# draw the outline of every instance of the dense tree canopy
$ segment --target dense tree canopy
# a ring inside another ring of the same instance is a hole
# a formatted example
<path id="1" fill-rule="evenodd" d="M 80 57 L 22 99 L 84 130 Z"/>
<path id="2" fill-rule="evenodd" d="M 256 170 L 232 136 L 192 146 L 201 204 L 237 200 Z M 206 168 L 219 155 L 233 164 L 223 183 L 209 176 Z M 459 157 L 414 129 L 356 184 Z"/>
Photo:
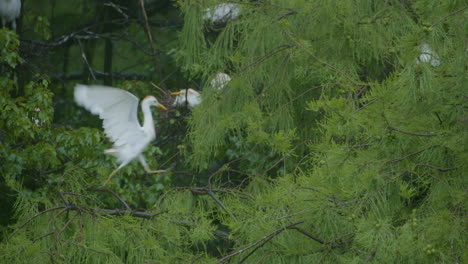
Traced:
<path id="1" fill-rule="evenodd" d="M 467 7 L 465 1 L 405 0 L 282 0 L 248 1 L 190 0 L 169 1 L 24 0 L 16 31 L 6 28 L 0 29 L 0 263 L 466 263 L 467 164 L 466 135 Z M 104 136 L 99 119 L 73 102 L 73 87 L 78 83 L 110 85 L 129 91 L 141 99 L 151 93 L 170 109 L 166 112 L 153 111 L 158 136 L 144 153 L 151 168 L 169 170 L 163 174 L 147 174 L 136 161 L 121 169 L 107 186 L 101 185 L 118 164 L 115 158 L 102 154 L 112 143 Z M 193 88 L 201 93 L 201 103 L 194 107 L 182 104 L 176 108 L 171 92 Z M 232 79 L 221 84 L 214 81 L 223 72 Z"/>

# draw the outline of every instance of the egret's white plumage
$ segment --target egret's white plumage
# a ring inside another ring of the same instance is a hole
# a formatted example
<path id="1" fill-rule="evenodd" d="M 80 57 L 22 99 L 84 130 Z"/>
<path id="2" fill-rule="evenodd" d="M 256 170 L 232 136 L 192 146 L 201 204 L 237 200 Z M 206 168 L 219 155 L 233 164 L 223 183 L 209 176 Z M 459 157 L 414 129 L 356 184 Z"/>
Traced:
<path id="1" fill-rule="evenodd" d="M 225 73 L 218 73 L 209 84 L 215 89 L 219 90 L 223 89 L 226 84 L 231 80 L 230 76 Z"/>
<path id="2" fill-rule="evenodd" d="M 228 3 L 222 3 L 217 5 L 212 8 L 209 8 L 205 9 L 204 19 L 210 20 L 214 23 L 225 23 L 230 20 L 236 19 L 240 14 L 240 9 L 236 4 Z"/>
<path id="3" fill-rule="evenodd" d="M 425 43 L 421 45 L 420 50 L 421 51 L 418 62 L 417 63 L 421 62 L 425 63 L 429 63 L 434 67 L 438 67 L 440 64 L 439 56 L 434 52 L 428 44 Z"/>
<path id="4" fill-rule="evenodd" d="M 193 89 L 189 88 L 190 89 L 183 89 L 177 92 L 170 93 L 173 95 L 177 95 L 173 104 L 173 106 L 188 105 L 189 108 L 193 108 L 200 104 L 202 100 L 200 93 Z M 210 85 L 213 89 L 219 90 L 223 89 L 226 85 L 231 80 L 230 76 L 224 73 L 219 73 L 211 80 Z"/>
<path id="5" fill-rule="evenodd" d="M 173 104 L 173 106 L 176 106 L 188 104 L 188 108 L 193 108 L 199 104 L 201 103 L 201 97 L 199 93 L 195 90 L 190 88 L 188 89 L 183 89 L 178 92 L 170 93 L 173 95 L 177 95 Z"/>
<path id="6" fill-rule="evenodd" d="M 74 95 L 76 103 L 103 119 L 103 127 L 106 135 L 114 144 L 112 148 L 105 151 L 105 153 L 113 155 L 119 160 L 120 166 L 111 174 L 106 182 L 119 170 L 133 160 L 138 157 L 147 172 L 152 173 L 163 172 L 150 170 L 142 154 L 141 154 L 156 136 L 153 118 L 150 110 L 150 106 L 156 106 L 167 110 L 164 106 L 159 103 L 156 98 L 152 96 L 148 96 L 143 99 L 141 103 L 141 107 L 144 118 L 143 126 L 140 125 L 137 115 L 138 107 L 138 98 L 127 91 L 111 87 L 95 85 L 90 86 L 79 84 L 75 86 Z"/>
<path id="7" fill-rule="evenodd" d="M 15 31 L 16 29 L 16 20 L 20 14 L 21 8 L 21 1 L 19 0 L 0 0 L 0 16 L 2 20 L 2 26 L 5 27 L 6 23 L 11 22 L 12 22 L 12 27 Z"/>

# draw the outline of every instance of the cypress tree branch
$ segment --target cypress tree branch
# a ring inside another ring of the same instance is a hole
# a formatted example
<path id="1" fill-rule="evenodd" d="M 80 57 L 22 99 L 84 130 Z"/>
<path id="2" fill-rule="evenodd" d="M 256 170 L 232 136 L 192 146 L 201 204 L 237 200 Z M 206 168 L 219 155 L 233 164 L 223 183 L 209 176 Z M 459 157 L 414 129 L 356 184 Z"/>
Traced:
<path id="1" fill-rule="evenodd" d="M 437 136 L 437 134 L 436 133 L 426 134 L 419 133 L 415 133 L 404 131 L 395 127 L 391 126 L 389 126 L 390 129 L 396 131 L 397 131 L 404 134 L 416 136 L 425 136 L 423 137 Z"/>
<path id="2" fill-rule="evenodd" d="M 464 7 L 451 13 L 444 17 L 433 23 L 432 26 L 434 26 L 440 23 L 449 17 L 454 15 L 466 9 L 467 7 L 468 9 L 468 6 L 464 6 Z"/>
<path id="3" fill-rule="evenodd" d="M 59 193 L 61 197 L 65 204 L 68 204 L 69 203 L 68 200 L 67 201 L 63 195 L 69 195 L 81 197 L 86 198 L 90 200 L 92 200 L 99 203 L 99 201 L 98 200 L 93 198 L 94 197 L 91 197 L 81 194 L 70 192 L 61 192 Z"/>
<path id="4" fill-rule="evenodd" d="M 51 231 L 53 232 L 49 232 L 42 235 L 32 240 L 32 243 L 34 243 L 39 240 L 46 237 L 51 235 L 55 233 L 56 232 Z"/>
<path id="5" fill-rule="evenodd" d="M 420 153 L 427 150 L 437 146 L 438 145 L 431 145 L 427 147 L 422 149 L 415 152 L 413 152 L 404 156 L 404 157 L 392 160 L 387 162 L 388 163 L 396 163 L 401 161 L 412 156 Z"/>
<path id="6" fill-rule="evenodd" d="M 269 53 L 265 54 L 258 59 L 258 60 L 251 63 L 241 69 L 240 69 L 238 73 L 244 72 L 245 71 L 251 67 L 264 61 L 270 57 L 282 51 L 293 47 L 293 45 L 289 44 L 282 44 L 284 45 L 280 45 L 272 49 Z"/>
<path id="7" fill-rule="evenodd" d="M 78 212 L 77 210 L 76 214 L 73 215 L 65 224 L 56 234 L 55 237 L 57 241 L 62 233 L 63 233 L 67 226 L 71 225 L 70 224 L 76 216 L 80 214 L 79 210 Z"/>
<path id="8" fill-rule="evenodd" d="M 384 114 L 382 114 L 382 116 L 387 124 L 387 125 L 391 131 L 392 130 L 405 134 L 417 136 L 423 136 L 427 137 L 432 136 L 436 136 L 437 134 L 438 133 L 431 132 L 428 134 L 418 133 L 408 132 L 397 128 L 391 125 L 390 123 Z"/>
<path id="9" fill-rule="evenodd" d="M 275 236 L 287 229 L 291 229 L 295 226 L 301 224 L 305 222 L 305 220 L 303 220 L 288 225 L 283 227 L 276 230 L 256 241 L 248 246 L 233 252 L 219 259 L 219 262 L 222 263 L 233 257 L 246 251 L 253 247 L 255 247 L 255 249 L 244 258 L 241 262 L 241 263 L 246 260 L 245 259 L 251 255 L 259 248 L 265 244 Z M 257 246 L 260 242 L 261 244 L 259 246 Z M 264 243 L 261 242 L 266 241 Z"/>
<path id="10" fill-rule="evenodd" d="M 88 247 L 84 245 L 79 244 L 69 240 L 61 239 L 61 241 L 74 245 L 80 247 L 84 248 L 84 249 L 93 251 L 97 253 L 105 254 L 106 255 L 110 255 L 110 253 L 97 250 L 93 248 Z"/>
<path id="11" fill-rule="evenodd" d="M 22 228 L 34 219 L 39 216 L 48 212 L 60 209 L 63 209 L 67 207 L 68 206 L 59 206 L 51 208 L 50 208 L 40 212 L 31 217 L 31 218 L 27 220 L 16 229 L 15 232 L 12 233 L 10 237 L 14 235 L 18 230 Z"/>
<path id="12" fill-rule="evenodd" d="M 224 209 L 237 223 L 238 220 L 235 215 L 231 213 L 218 197 L 210 190 L 207 193 L 210 197 Z"/>
<path id="13" fill-rule="evenodd" d="M 298 227 L 293 227 L 290 229 L 294 229 L 310 238 L 321 244 L 325 244 L 327 243 L 323 240 L 304 230 Z"/>
<path id="14" fill-rule="evenodd" d="M 83 48 L 81 44 L 81 42 L 78 38 L 78 42 L 80 47 L 82 57 L 90 73 L 93 78 L 94 81 L 96 81 L 96 78 L 94 74 L 94 71 L 90 65 L 88 61 L 87 57 Z"/>
<path id="15" fill-rule="evenodd" d="M 147 73 L 131 72 L 115 72 L 110 73 L 98 71 L 99 70 L 92 69 L 92 72 L 96 79 L 105 79 L 111 76 L 112 75 L 113 80 L 142 80 L 147 79 L 149 75 Z M 60 80 L 77 80 L 83 78 L 83 73 L 79 72 L 74 73 L 64 74 L 52 76 L 53 79 Z"/>
<path id="16" fill-rule="evenodd" d="M 115 197 L 124 205 L 126 209 L 130 211 L 132 210 L 126 201 L 113 191 L 107 188 L 103 187 L 100 187 L 96 188 L 90 188 L 90 190 L 100 191 L 104 192 L 108 192 L 112 194 Z"/>
<path id="17" fill-rule="evenodd" d="M 438 170 L 442 172 L 445 172 L 457 169 L 455 168 L 443 168 L 428 164 L 416 164 L 416 166 L 420 166 L 427 167 Z"/>
<path id="18" fill-rule="evenodd" d="M 155 53 L 155 47 L 151 30 L 148 20 L 148 18 L 145 7 L 144 0 L 140 0 L 140 4 L 145 23 L 145 27 L 150 43 L 151 50 L 154 55 Z M 159 60 L 157 56 L 155 56 L 154 59 L 154 64 L 155 69 L 158 74 L 160 78 L 162 78 L 162 74 L 160 65 Z M 160 85 L 163 86 L 164 89 L 165 87 L 164 83 L 160 82 Z"/>
<path id="19" fill-rule="evenodd" d="M 330 68 L 341 75 L 347 79 L 352 83 L 355 85 L 361 85 L 368 86 L 371 84 L 365 83 L 359 83 L 355 81 L 345 73 L 334 66 L 322 60 L 305 47 L 295 38 L 288 32 L 286 30 L 282 31 L 299 47 L 302 49 L 313 58 L 320 63 Z"/>

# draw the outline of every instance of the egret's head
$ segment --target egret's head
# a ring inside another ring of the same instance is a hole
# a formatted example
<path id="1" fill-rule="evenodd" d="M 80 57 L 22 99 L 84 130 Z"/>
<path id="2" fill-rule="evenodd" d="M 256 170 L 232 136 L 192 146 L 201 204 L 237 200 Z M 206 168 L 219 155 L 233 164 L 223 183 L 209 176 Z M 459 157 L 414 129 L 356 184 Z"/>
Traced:
<path id="1" fill-rule="evenodd" d="M 158 102 L 156 98 L 153 96 L 147 96 L 143 99 L 145 100 L 143 101 L 151 106 L 155 106 L 167 111 L 168 110 L 165 106 Z"/>
<path id="2" fill-rule="evenodd" d="M 187 96 L 195 96 L 197 97 L 201 95 L 196 91 L 194 89 L 188 88 L 190 89 L 182 89 L 178 92 L 174 92 L 170 94 L 173 95 L 177 95 L 177 96 L 181 95 L 185 96 L 187 93 Z"/>
<path id="3" fill-rule="evenodd" d="M 176 95 L 177 96 L 173 104 L 174 106 L 183 105 L 188 103 L 188 107 L 192 108 L 196 106 L 201 103 L 201 97 L 199 93 L 195 90 L 190 88 L 188 89 L 183 89 L 178 92 L 174 92 L 170 94 L 172 95 Z"/>

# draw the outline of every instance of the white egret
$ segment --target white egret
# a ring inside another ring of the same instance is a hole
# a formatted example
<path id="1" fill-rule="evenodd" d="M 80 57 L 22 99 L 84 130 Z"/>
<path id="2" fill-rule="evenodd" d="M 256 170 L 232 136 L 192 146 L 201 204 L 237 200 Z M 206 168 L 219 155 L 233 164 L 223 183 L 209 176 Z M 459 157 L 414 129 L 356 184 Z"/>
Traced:
<path id="1" fill-rule="evenodd" d="M 201 103 L 201 98 L 200 93 L 193 89 L 189 88 L 190 89 L 183 89 L 178 92 L 174 92 L 170 94 L 173 95 L 177 95 L 173 104 L 173 106 L 177 106 L 187 104 L 188 102 L 188 106 L 189 108 L 193 108 L 196 106 Z"/>
<path id="2" fill-rule="evenodd" d="M 200 93 L 193 89 L 189 88 L 190 89 L 183 89 L 178 92 L 171 93 L 171 95 L 176 95 L 175 102 L 174 100 L 173 106 L 178 106 L 188 104 L 188 108 L 193 108 L 200 104 L 202 100 Z M 224 88 L 227 83 L 231 80 L 230 76 L 224 73 L 219 73 L 211 80 L 210 85 L 213 89 L 220 90 Z"/>
<path id="3" fill-rule="evenodd" d="M 21 8 L 21 1 L 19 0 L 0 0 L 0 16 L 2 20 L 2 24 L 3 28 L 5 27 L 7 22 L 12 22 L 12 27 L 15 31 L 16 29 L 16 20 L 20 14 Z"/>
<path id="4" fill-rule="evenodd" d="M 151 170 L 148 165 L 142 153 L 156 136 L 153 119 L 150 106 L 157 106 L 167 111 L 166 107 L 159 103 L 154 96 L 146 96 L 141 102 L 141 107 L 144 117 L 143 126 L 140 125 L 137 114 L 139 101 L 137 97 L 127 91 L 111 87 L 95 85 L 90 86 L 78 84 L 74 90 L 74 98 L 77 104 L 103 119 L 103 127 L 106 135 L 114 144 L 112 148 L 105 150 L 105 153 L 115 156 L 120 164 L 118 168 L 111 173 L 105 182 L 104 185 L 109 181 L 114 174 L 133 160 L 138 157 L 140 162 L 143 166 L 147 173 L 160 173 L 165 170 Z"/>
<path id="5" fill-rule="evenodd" d="M 218 73 L 210 83 L 211 86 L 215 89 L 219 90 L 223 89 L 226 84 L 231 80 L 230 76 L 224 73 Z"/>
<path id="6" fill-rule="evenodd" d="M 217 5 L 212 8 L 209 8 L 205 9 L 204 19 L 210 20 L 214 23 L 225 23 L 229 21 L 230 20 L 236 19 L 240 14 L 240 9 L 236 4 L 226 3 L 222 3 Z"/>
<path id="7" fill-rule="evenodd" d="M 419 62 L 428 63 L 430 63 L 433 67 L 437 67 L 440 65 L 440 61 L 438 56 L 431 48 L 428 44 L 425 43 L 421 45 L 420 49 L 421 53 L 420 52 L 419 60 L 417 60 L 417 64 L 419 64 Z"/>

